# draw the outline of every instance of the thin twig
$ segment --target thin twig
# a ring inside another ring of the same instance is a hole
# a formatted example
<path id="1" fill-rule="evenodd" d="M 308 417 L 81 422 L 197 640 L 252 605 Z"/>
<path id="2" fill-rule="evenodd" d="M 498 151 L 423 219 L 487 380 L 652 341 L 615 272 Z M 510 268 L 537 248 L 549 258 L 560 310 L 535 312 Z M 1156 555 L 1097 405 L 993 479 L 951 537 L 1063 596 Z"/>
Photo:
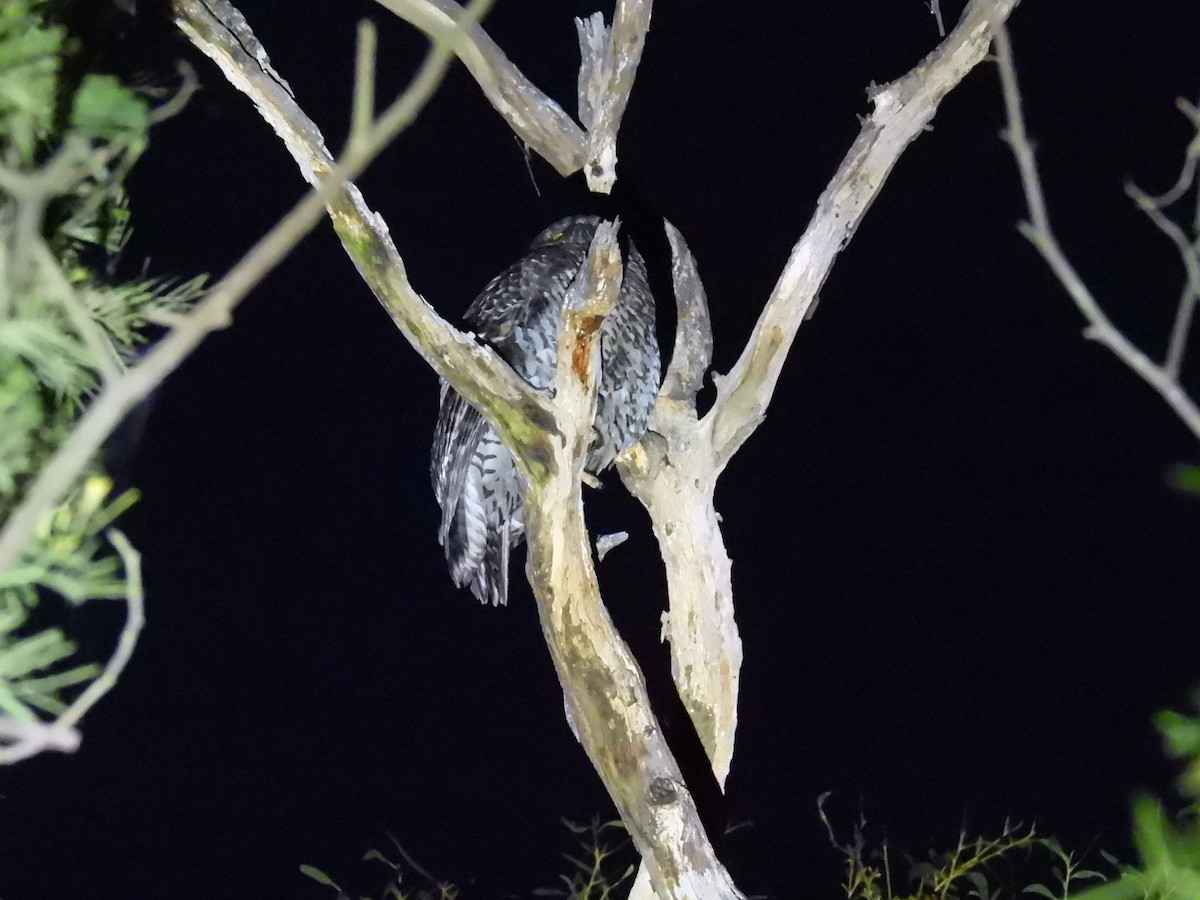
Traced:
<path id="1" fill-rule="evenodd" d="M 378 152 L 410 123 L 433 94 L 449 63 L 450 53 L 442 43 L 435 43 L 414 80 L 377 123 L 371 134 L 339 164 L 330 163 L 319 186 L 302 198 L 229 272 L 188 315 L 144 356 L 141 362 L 107 383 L 41 471 L 0 531 L 0 572 L 16 562 L 33 534 L 39 520 L 60 501 L 119 422 L 192 352 L 211 331 L 227 326 L 238 303 L 322 218 L 327 204 Z"/>
<path id="2" fill-rule="evenodd" d="M 945 37 L 945 26 L 940 5 L 940 0 L 929 0 L 929 7 L 935 19 L 938 31 L 939 37 Z"/>
<path id="3" fill-rule="evenodd" d="M 1159 393 L 1196 438 L 1200 440 L 1200 410 L 1168 369 L 1155 363 L 1112 324 L 1065 255 L 1052 232 L 1032 147 L 1028 138 L 1022 113 L 1019 89 L 1009 40 L 1005 29 L 998 28 L 994 43 L 1008 120 L 1005 138 L 1012 148 L 1018 167 L 1031 221 L 1019 223 L 1019 231 L 1033 244 L 1088 322 L 1085 335 L 1109 348 L 1128 367 Z"/>
<path id="4" fill-rule="evenodd" d="M 125 597 L 127 613 L 114 653 L 102 671 L 66 709 L 51 722 L 0 717 L 0 743 L 7 743 L 0 751 L 0 765 L 14 763 L 46 751 L 72 752 L 78 748 L 81 738 L 77 726 L 84 715 L 117 684 L 135 649 L 144 624 L 144 595 L 139 554 L 121 532 L 111 528 L 106 534 L 121 558 L 125 569 L 126 592 Z"/>
<path id="5" fill-rule="evenodd" d="M 0 750 L 0 765 L 13 764 L 46 751 L 73 752 L 81 744 L 78 729 L 60 727 L 57 722 L 45 723 L 34 720 L 22 720 L 0 717 Z"/>
<path id="6" fill-rule="evenodd" d="M 373 22 L 367 18 L 359 22 L 357 36 L 354 89 L 352 100 L 351 128 L 348 147 L 353 148 L 366 138 L 374 121 L 375 111 L 375 83 L 377 32 Z"/>
<path id="7" fill-rule="evenodd" d="M 1193 242 L 1180 227 L 1162 212 L 1162 204 L 1130 183 L 1126 185 L 1126 192 L 1159 230 L 1175 245 L 1186 273 L 1186 281 L 1178 304 L 1169 342 L 1164 369 L 1167 375 L 1174 380 L 1179 380 L 1195 305 L 1200 293 L 1200 257 Z"/>
<path id="8" fill-rule="evenodd" d="M 1200 109 L 1184 98 L 1177 98 L 1176 106 L 1189 120 L 1197 132 L 1185 152 L 1185 160 L 1179 176 L 1174 185 L 1161 195 L 1151 198 L 1153 203 L 1161 209 L 1171 205 L 1184 196 L 1193 184 L 1198 163 L 1200 163 Z"/>
<path id="9" fill-rule="evenodd" d="M 1176 380 L 1180 378 L 1184 356 L 1196 305 L 1200 296 L 1194 283 L 1190 279 L 1182 289 L 1171 331 L 1165 368 L 1169 375 Z"/>
<path id="10" fill-rule="evenodd" d="M 127 616 L 114 652 L 104 670 L 57 719 L 57 724 L 68 728 L 75 726 L 90 709 L 115 686 L 132 656 L 145 623 L 144 608 L 144 593 L 141 572 L 141 558 L 138 552 L 121 532 L 115 529 L 108 529 L 106 535 L 122 559 L 125 571 Z"/>
<path id="11" fill-rule="evenodd" d="M 148 116 L 148 124 L 152 126 L 167 120 L 182 112 L 193 95 L 199 87 L 199 80 L 194 68 L 185 60 L 179 60 L 176 65 L 176 69 L 181 79 L 180 85 L 166 102 L 150 110 Z"/>
<path id="12" fill-rule="evenodd" d="M 1193 217 L 1191 238 L 1162 211 L 1184 197 L 1194 184 L 1197 165 L 1200 161 L 1200 110 L 1184 98 L 1177 98 L 1176 105 L 1197 131 L 1185 151 L 1185 158 L 1175 185 L 1159 196 L 1149 195 L 1128 184 L 1127 191 L 1139 206 L 1176 246 L 1187 274 L 1187 280 L 1181 292 L 1169 341 L 1165 367 L 1168 374 L 1177 381 L 1180 376 L 1196 303 L 1200 300 L 1200 189 L 1196 193 L 1196 207 Z"/>

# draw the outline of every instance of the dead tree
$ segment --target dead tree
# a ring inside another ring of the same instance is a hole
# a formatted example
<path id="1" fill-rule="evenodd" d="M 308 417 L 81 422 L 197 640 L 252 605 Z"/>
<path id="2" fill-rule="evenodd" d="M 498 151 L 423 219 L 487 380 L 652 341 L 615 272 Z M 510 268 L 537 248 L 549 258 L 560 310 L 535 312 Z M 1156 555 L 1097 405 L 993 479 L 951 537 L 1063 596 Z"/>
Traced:
<path id="1" fill-rule="evenodd" d="M 231 308 L 325 208 L 350 257 L 407 341 L 463 397 L 483 414 L 514 456 L 525 481 L 529 579 L 575 731 L 611 795 L 644 862 L 632 896 L 706 900 L 741 896 L 715 854 L 649 704 L 641 670 L 615 629 L 600 597 L 582 508 L 581 479 L 595 409 L 598 325 L 614 301 L 622 270 L 613 227 L 601 227 L 564 310 L 558 348 L 559 367 L 551 393 L 536 392 L 492 351 L 451 326 L 414 290 L 386 226 L 350 180 L 385 142 L 405 127 L 429 97 L 451 53 L 459 57 L 518 136 L 564 175 L 583 169 L 592 190 L 607 191 L 616 179 L 616 136 L 650 23 L 651 0 L 619 0 L 611 28 L 598 13 L 578 24 L 581 53 L 577 123 L 524 77 L 478 25 L 475 7 L 464 10 L 450 0 L 378 0 L 432 37 L 434 48 L 411 87 L 377 120 L 372 113 L 371 32 L 361 41 L 353 132 L 345 157 L 337 162 L 240 12 L 223 0 L 171 0 L 177 23 L 255 105 L 279 136 L 315 192 L 192 312 L 179 320 L 142 362 L 107 385 L 0 533 L 0 570 L 24 544 L 41 510 L 61 497 L 82 465 L 120 418 L 212 330 L 228 323 Z M 694 402 L 711 359 L 712 339 L 703 287 L 683 236 L 668 225 L 678 316 L 675 350 L 646 437 L 617 460 L 621 477 L 650 513 L 669 579 L 666 626 L 675 683 L 709 755 L 715 775 L 724 784 L 733 755 L 742 650 L 735 623 L 730 567 L 712 497 L 721 471 L 762 420 L 789 351 L 840 251 L 848 243 L 903 150 L 927 127 L 942 100 L 987 53 L 995 29 L 1007 19 L 1018 0 L 971 0 L 951 33 L 904 77 L 868 89 L 873 106 L 797 243 L 738 361 L 730 372 L 715 377 L 717 400 L 701 418 Z"/>

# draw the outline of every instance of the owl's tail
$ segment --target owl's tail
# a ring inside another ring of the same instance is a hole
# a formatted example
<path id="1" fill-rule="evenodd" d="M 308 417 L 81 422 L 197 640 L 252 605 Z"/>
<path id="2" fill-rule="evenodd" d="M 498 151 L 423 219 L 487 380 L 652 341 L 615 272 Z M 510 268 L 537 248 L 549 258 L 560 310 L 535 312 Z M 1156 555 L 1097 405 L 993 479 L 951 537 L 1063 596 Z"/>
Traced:
<path id="1" fill-rule="evenodd" d="M 432 451 L 431 477 L 436 498 L 442 512 L 439 539 L 444 548 L 451 576 L 458 587 L 468 586 L 481 602 L 499 605 L 507 602 L 507 579 L 510 548 L 520 541 L 524 530 L 521 515 L 518 476 L 510 453 L 479 413 L 443 382 L 440 407 Z"/>

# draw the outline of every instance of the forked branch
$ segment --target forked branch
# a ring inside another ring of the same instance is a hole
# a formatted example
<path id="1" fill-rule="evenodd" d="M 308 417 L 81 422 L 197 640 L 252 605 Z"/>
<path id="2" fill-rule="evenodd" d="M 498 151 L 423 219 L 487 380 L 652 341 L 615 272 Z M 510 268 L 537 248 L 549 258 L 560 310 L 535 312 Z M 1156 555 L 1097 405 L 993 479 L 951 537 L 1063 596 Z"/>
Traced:
<path id="1" fill-rule="evenodd" d="M 734 618 L 730 566 L 713 501 L 716 482 L 726 463 L 762 420 L 798 328 L 814 306 L 817 295 L 839 253 L 850 240 L 903 150 L 929 125 L 941 99 L 985 57 L 993 30 L 1011 14 L 1017 0 L 972 0 L 951 35 L 910 72 L 891 84 L 871 89 L 875 107 L 817 205 L 809 225 L 797 244 L 736 365 L 726 377 L 716 379 L 718 394 L 714 407 L 698 420 L 694 398 L 711 354 L 711 335 L 694 262 L 677 232 L 671 235 L 681 316 L 674 358 L 658 400 L 647 438 L 620 461 L 623 480 L 649 511 L 667 568 L 670 605 L 663 632 L 670 642 L 675 681 L 722 783 L 727 775 L 733 750 L 741 650 Z"/>
<path id="2" fill-rule="evenodd" d="M 1200 440 L 1200 410 L 1178 380 L 1193 313 L 1200 291 L 1200 215 L 1195 222 L 1191 239 L 1163 213 L 1163 208 L 1184 196 L 1193 183 L 1200 147 L 1200 116 L 1190 104 L 1179 104 L 1197 128 L 1197 137 L 1191 141 L 1178 183 L 1161 198 L 1153 198 L 1130 185 L 1126 190 L 1148 217 L 1177 246 L 1186 274 L 1164 363 L 1158 364 L 1131 341 L 1112 323 L 1067 257 L 1053 233 L 1032 148 L 1025 125 L 1016 73 L 1007 32 L 1001 28 L 995 35 L 996 52 L 1008 121 L 1005 138 L 1014 152 L 1030 217 L 1018 226 L 1022 234 L 1033 244 L 1087 321 L 1085 335 L 1111 350 L 1123 363 L 1159 393 L 1195 437 Z"/>
<path id="3" fill-rule="evenodd" d="M 376 0 L 385 8 L 434 39 L 443 38 L 461 28 L 461 35 L 454 41 L 454 51 L 478 83 L 484 94 L 518 137 L 544 158 L 562 175 L 568 175 L 583 168 L 588 140 L 582 128 L 551 98 L 525 77 L 477 22 L 461 25 L 463 8 L 451 0 Z"/>
<path id="4" fill-rule="evenodd" d="M 641 672 L 613 626 L 600 599 L 582 514 L 581 475 L 592 433 L 599 327 L 620 286 L 620 269 L 613 228 L 601 228 L 564 311 L 553 400 L 524 384 L 497 356 L 447 325 L 409 285 L 399 256 L 382 221 L 368 209 L 357 189 L 347 182 L 328 198 L 329 213 L 348 253 L 409 342 L 465 398 L 484 414 L 522 466 L 527 482 L 524 496 L 530 575 L 546 639 L 562 683 L 573 724 L 640 850 L 660 898 L 728 900 L 741 896 L 714 855 L 678 769 L 650 709 Z M 284 141 L 308 182 L 322 184 L 332 164 L 317 127 L 304 114 L 280 77 L 270 69 L 266 53 L 236 10 L 222 0 L 174 0 L 176 12 L 189 37 L 220 65 L 231 82 L 248 95 Z"/>
<path id="5" fill-rule="evenodd" d="M 618 0 L 612 28 L 605 27 L 601 13 L 577 21 L 582 62 L 578 90 L 579 117 L 583 130 L 554 101 L 526 78 L 478 24 L 470 24 L 454 48 L 489 100 L 521 140 L 566 176 L 583 168 L 590 190 L 608 194 L 616 180 L 616 136 L 633 86 L 651 16 L 652 0 Z M 377 0 L 380 4 L 433 38 L 448 32 L 461 17 L 461 8 L 452 0 Z"/>
<path id="6" fill-rule="evenodd" d="M 616 631 L 599 592 L 583 512 L 580 475 L 592 437 L 602 315 L 611 309 L 621 282 L 614 228 L 600 227 L 588 261 L 570 292 L 560 332 L 554 394 L 559 438 L 551 443 L 553 457 L 542 479 L 531 483 L 524 497 L 529 548 L 528 575 L 537 600 L 543 632 L 563 688 L 570 723 L 608 789 L 644 861 L 657 896 L 666 900 L 730 900 L 741 896 L 715 855 L 681 774 L 649 705 L 644 678 L 634 657 Z"/>
<path id="7" fill-rule="evenodd" d="M 465 399 L 486 412 L 519 460 L 535 466 L 542 455 L 543 430 L 550 416 L 545 398 L 512 372 L 494 351 L 449 325 L 409 284 L 402 260 L 382 219 L 368 208 L 359 190 L 348 179 L 363 169 L 382 147 L 407 126 L 440 78 L 457 33 L 443 34 L 415 82 L 427 86 L 419 103 L 412 100 L 412 88 L 391 105 L 368 132 L 356 136 L 343 162 L 336 165 L 316 124 L 302 111 L 286 82 L 272 68 L 267 54 L 238 10 L 225 0 L 172 0 L 176 20 L 192 41 L 218 64 L 231 83 L 248 96 L 291 153 L 306 181 L 323 191 L 324 205 L 352 261 L 402 333 L 438 374 L 447 380 Z"/>
<path id="8" fill-rule="evenodd" d="M 797 242 L 747 345 L 729 374 L 717 380 L 718 398 L 708 417 L 718 464 L 723 466 L 762 420 L 800 324 L 809 315 L 838 254 L 851 239 L 902 152 L 931 122 L 941 101 L 986 55 L 994 30 L 1006 20 L 1019 0 L 971 0 L 951 34 L 912 70 L 898 80 L 872 89 L 869 96 L 875 107 L 821 198 L 801 239 Z"/>

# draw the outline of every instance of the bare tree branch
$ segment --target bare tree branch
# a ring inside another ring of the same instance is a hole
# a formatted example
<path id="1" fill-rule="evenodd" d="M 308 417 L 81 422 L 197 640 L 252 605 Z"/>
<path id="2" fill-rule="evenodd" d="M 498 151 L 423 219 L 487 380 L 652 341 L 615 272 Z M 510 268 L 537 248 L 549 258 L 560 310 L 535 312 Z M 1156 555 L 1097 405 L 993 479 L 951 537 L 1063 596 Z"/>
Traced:
<path id="1" fill-rule="evenodd" d="M 344 178 L 357 173 L 384 145 L 410 123 L 419 106 L 411 101 L 412 87 L 379 118 L 370 135 L 348 152 L 341 183 L 325 198 L 329 214 L 346 249 L 361 274 L 402 333 L 438 374 L 471 403 L 487 413 L 519 459 L 536 467 L 542 454 L 543 430 L 550 417 L 546 400 L 523 381 L 489 348 L 451 327 L 412 287 L 385 223 L 368 208 L 359 190 Z M 219 64 L 231 82 L 250 97 L 290 151 L 307 182 L 321 185 L 335 170 L 319 130 L 298 105 L 286 85 L 270 67 L 267 55 L 237 10 L 223 0 L 173 0 L 177 19 L 195 43 Z M 461 32 L 453 31 L 438 38 L 448 46 L 436 45 L 416 82 L 436 86 L 452 43 Z M 436 73 L 431 67 L 433 58 L 437 60 Z"/>
<path id="2" fill-rule="evenodd" d="M 1177 98 L 1176 106 L 1188 119 L 1197 132 L 1186 149 L 1184 163 L 1175 184 L 1163 194 L 1152 198 L 1152 202 L 1161 209 L 1171 205 L 1184 196 L 1193 186 L 1197 168 L 1200 163 L 1200 108 L 1185 98 Z M 1196 215 L 1193 220 L 1193 230 L 1200 233 L 1200 197 L 1198 197 Z"/>
<path id="3" fill-rule="evenodd" d="M 716 481 L 734 452 L 761 421 L 792 341 L 838 253 L 846 245 L 903 149 L 929 124 L 941 98 L 984 58 L 993 28 L 1011 13 L 1016 0 L 973 0 L 950 37 L 902 79 L 871 92 L 876 108 L 821 198 L 807 230 L 797 244 L 741 358 L 727 377 L 718 381 L 718 401 L 702 419 L 697 419 L 694 397 L 711 354 L 711 336 L 696 268 L 680 235 L 671 233 L 680 321 L 674 356 L 644 440 L 618 460 L 623 481 L 649 511 L 667 570 L 670 608 L 664 622 L 676 684 L 722 784 L 727 776 L 733 752 L 742 649 L 733 614 L 731 568 L 713 502 Z M 645 897 L 645 882 L 640 877 L 630 897 Z"/>
<path id="4" fill-rule="evenodd" d="M 935 19 L 938 30 L 939 37 L 945 37 L 945 27 L 940 6 L 940 0 L 929 0 L 929 5 L 931 12 Z"/>
<path id="5" fill-rule="evenodd" d="M 599 594 L 583 514 L 580 475 L 592 436 L 601 317 L 594 313 L 608 301 L 568 302 L 560 332 L 554 394 L 560 439 L 551 443 L 552 456 L 539 483 L 531 483 L 524 497 L 529 548 L 528 572 L 537 600 L 542 628 L 564 690 L 569 720 L 605 783 L 643 859 L 657 896 L 664 899 L 740 898 L 727 872 L 717 861 L 680 772 L 651 711 L 641 669 L 615 629 Z M 587 292 L 604 293 L 604 285 L 614 285 L 611 260 L 616 258 L 614 231 L 596 235 L 585 271 L 593 285 Z"/>
<path id="6" fill-rule="evenodd" d="M 597 12 L 587 19 L 576 19 L 581 55 L 581 64 L 578 89 L 580 120 L 588 130 L 587 152 L 585 173 L 590 189 L 609 194 L 616 179 L 616 145 L 618 129 L 632 90 L 651 17 L 651 0 L 619 0 L 611 29 L 605 27 L 602 14 Z"/>
<path id="7" fill-rule="evenodd" d="M 377 31 L 373 23 L 368 19 L 362 19 L 358 25 L 356 48 L 354 88 L 352 101 L 350 134 L 347 145 L 353 148 L 369 139 L 371 129 L 375 122 L 375 81 L 377 46 Z"/>
<path id="8" fill-rule="evenodd" d="M 904 77 L 869 92 L 875 107 L 829 185 L 822 194 L 810 223 L 794 249 L 743 353 L 731 371 L 718 381 L 718 399 L 709 414 L 717 462 L 723 466 L 762 420 L 798 328 L 813 304 L 840 250 L 847 245 L 904 149 L 929 125 L 942 98 L 985 57 L 995 27 L 1004 22 L 1018 0 L 971 0 L 950 36 Z"/>
<path id="9" fill-rule="evenodd" d="M 529 573 L 546 639 L 563 685 L 570 719 L 626 822 L 661 898 L 728 900 L 741 896 L 715 857 L 682 778 L 651 711 L 640 670 L 613 627 L 599 596 L 582 514 L 581 485 L 584 461 L 592 438 L 599 329 L 619 290 L 621 270 L 615 247 L 615 227 L 599 228 L 587 263 L 564 308 L 553 401 L 528 387 L 494 354 L 448 326 L 412 289 L 382 221 L 367 208 L 356 188 L 347 184 L 329 198 L 329 211 L 343 244 L 406 338 L 454 388 L 485 415 L 522 466 L 527 481 L 523 497 L 529 546 Z M 218 62 L 230 80 L 253 99 L 265 119 L 275 128 L 309 181 L 318 184 L 331 165 L 318 130 L 304 115 L 238 13 L 222 0 L 206 0 L 201 10 L 193 7 L 200 0 L 174 0 L 176 13 L 193 41 Z M 219 10 L 227 25 L 205 19 L 209 9 Z"/>
<path id="10" fill-rule="evenodd" d="M 1033 244 L 1088 322 L 1084 335 L 1107 347 L 1128 367 L 1159 393 L 1196 438 L 1200 440 L 1200 410 L 1178 381 L 1178 372 L 1182 364 L 1184 343 L 1200 283 L 1200 251 L 1171 223 L 1171 228 L 1165 228 L 1159 204 L 1151 198 L 1133 193 L 1140 206 L 1176 244 L 1189 274 L 1180 301 L 1165 365 L 1158 365 L 1133 343 L 1111 322 L 1066 256 L 1052 232 L 1032 147 L 1025 128 L 1017 79 L 1007 32 L 1001 27 L 995 34 L 996 52 L 1008 121 L 1005 138 L 1012 148 L 1018 167 L 1029 213 L 1029 221 L 1020 223 L 1019 230 Z M 1191 148 L 1179 183 L 1166 195 L 1173 200 L 1185 192 L 1195 166 Z"/>
<path id="11" fill-rule="evenodd" d="M 1154 224 L 1175 246 L 1186 273 L 1186 279 L 1177 308 L 1163 368 L 1169 378 L 1179 380 L 1196 301 L 1200 296 L 1200 247 L 1178 225 L 1164 214 L 1161 202 L 1150 196 L 1129 182 L 1126 186 L 1126 193 Z"/>
<path id="12" fill-rule="evenodd" d="M 705 294 L 694 259 L 681 233 L 667 222 L 678 316 L 674 352 L 645 438 L 617 461 L 624 484 L 648 510 L 668 575 L 669 612 L 664 614 L 663 634 L 670 646 L 673 678 L 722 786 L 727 778 L 733 753 L 742 649 L 734 618 L 730 560 L 723 541 L 712 495 L 719 470 L 714 464 L 709 436 L 697 418 L 695 400 L 712 355 L 712 337 Z"/>
<path id="13" fill-rule="evenodd" d="M 335 167 L 315 125 L 301 114 L 292 125 L 274 111 L 295 106 L 289 87 L 273 70 L 263 50 L 239 13 L 223 0 L 175 0 L 173 7 L 179 21 L 199 45 L 227 67 L 227 76 L 251 96 L 267 120 L 278 125 L 289 148 L 309 161 L 306 178 L 319 187 L 302 200 L 254 246 L 189 315 L 173 318 L 171 331 L 152 348 L 137 365 L 108 380 L 76 424 L 67 440 L 57 449 L 0 530 L 0 572 L 17 562 L 42 516 L 60 502 L 117 424 L 193 351 L 211 331 L 227 326 L 238 303 L 321 218 L 327 204 L 358 205 L 371 218 L 356 190 L 343 186 L 391 139 L 412 121 L 439 83 L 450 56 L 446 48 L 435 44 L 412 84 L 380 120 L 371 137 L 353 150 L 342 164 Z M 497 370 L 498 409 L 510 408 L 513 429 L 526 435 L 538 431 L 528 420 L 546 418 L 539 399 L 522 382 L 495 361 L 494 354 L 448 326 L 419 298 L 405 307 L 413 329 L 429 333 L 428 344 L 438 358 L 429 362 L 442 374 L 452 357 L 468 356 L 467 370 Z M 396 252 L 385 232 L 380 243 L 365 242 L 363 250 L 385 257 Z M 399 280 L 406 289 L 402 265 L 398 265 Z"/>
<path id="14" fill-rule="evenodd" d="M 45 723 L 35 719 L 21 720 L 0 716 L 0 764 L 13 764 L 47 751 L 74 752 L 80 746 L 81 736 L 77 728 L 62 727 L 56 722 Z"/>
<path id="15" fill-rule="evenodd" d="M 89 710 L 116 685 L 120 676 L 131 659 L 145 622 L 144 609 L 144 592 L 141 573 L 141 557 L 122 532 L 111 528 L 106 535 L 122 559 L 127 586 L 125 602 L 127 607 L 126 620 L 118 639 L 116 648 L 104 670 L 58 718 L 57 724 L 67 728 L 75 726 Z"/>
<path id="16" fill-rule="evenodd" d="M 478 24 L 463 27 L 463 39 L 455 42 L 455 52 L 479 84 L 486 97 L 520 138 L 564 176 L 582 169 L 586 156 L 587 138 L 584 132 L 559 105 L 528 80 Z M 463 9 L 452 0 L 376 0 L 383 6 L 433 39 L 454 32 Z"/>
<path id="17" fill-rule="evenodd" d="M 664 379 L 660 395 L 680 404 L 689 405 L 694 411 L 696 397 L 711 364 L 713 348 L 713 338 L 706 294 L 699 276 L 695 259 L 681 233 L 669 222 L 664 222 L 672 252 L 672 279 L 677 308 L 677 321 L 673 355 Z"/>
<path id="18" fill-rule="evenodd" d="M 581 130 L 556 103 L 531 83 L 478 24 L 467 27 L 464 39 L 456 44 L 456 51 L 487 97 L 518 137 L 565 176 L 583 168 L 590 189 L 607 194 L 616 180 L 616 135 L 633 86 L 651 16 L 652 0 L 618 0 L 612 29 L 605 28 L 600 12 L 577 23 L 582 61 L 579 80 L 579 117 L 586 130 Z M 380 4 L 433 38 L 453 28 L 461 10 L 453 0 L 377 0 Z"/>

